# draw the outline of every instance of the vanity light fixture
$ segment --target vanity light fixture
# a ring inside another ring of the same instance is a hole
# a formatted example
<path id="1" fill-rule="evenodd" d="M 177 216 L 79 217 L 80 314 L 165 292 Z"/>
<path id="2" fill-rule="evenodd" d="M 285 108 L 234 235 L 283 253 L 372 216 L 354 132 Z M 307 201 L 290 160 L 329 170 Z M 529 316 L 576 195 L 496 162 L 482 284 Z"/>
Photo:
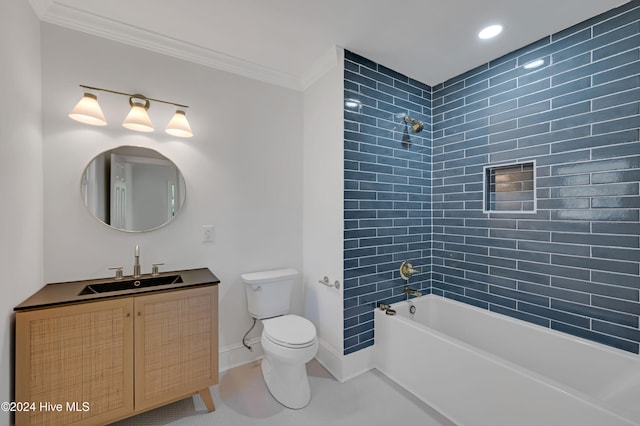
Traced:
<path id="1" fill-rule="evenodd" d="M 122 125 L 131 130 L 145 132 L 152 132 L 154 129 L 147 111 L 150 106 L 150 101 L 172 105 L 178 108 L 164 131 L 169 134 L 178 137 L 192 137 L 193 133 L 187 119 L 184 110 L 189 106 L 172 102 L 149 98 L 141 94 L 132 94 L 106 89 L 83 85 L 79 86 L 90 91 L 101 91 L 125 96 L 129 97 L 129 103 L 131 108 Z M 98 103 L 96 95 L 85 92 L 82 98 L 69 114 L 70 118 L 87 124 L 103 126 L 107 124 L 105 117 Z"/>
<path id="2" fill-rule="evenodd" d="M 481 39 L 489 39 L 495 37 L 502 32 L 503 27 L 500 25 L 490 25 L 482 30 L 478 33 L 478 37 Z"/>
<path id="3" fill-rule="evenodd" d="M 76 105 L 69 114 L 69 117 L 77 121 L 87 124 L 99 126 L 105 126 L 107 123 L 104 115 L 97 100 L 97 96 L 91 93 L 84 93 L 83 97 Z"/>
<path id="4" fill-rule="evenodd" d="M 143 132 L 152 132 L 154 129 L 147 111 L 149 108 L 150 104 L 148 99 L 142 95 L 137 94 L 130 97 L 129 102 L 131 108 L 122 124 L 122 126 L 131 130 Z"/>
<path id="5" fill-rule="evenodd" d="M 184 111 L 179 109 L 178 109 L 170 121 L 165 129 L 165 132 L 171 135 L 179 137 L 189 137 L 193 136 L 192 131 L 188 122 Z"/>

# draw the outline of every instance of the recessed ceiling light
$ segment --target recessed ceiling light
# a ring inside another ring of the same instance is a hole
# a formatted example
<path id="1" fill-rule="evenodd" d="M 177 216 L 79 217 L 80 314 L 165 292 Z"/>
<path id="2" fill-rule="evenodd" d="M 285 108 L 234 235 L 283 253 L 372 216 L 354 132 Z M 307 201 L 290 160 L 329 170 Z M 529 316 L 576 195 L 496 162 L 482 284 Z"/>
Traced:
<path id="1" fill-rule="evenodd" d="M 501 25 L 492 25 L 485 28 L 479 32 L 478 37 L 481 39 L 489 39 L 494 37 L 501 33 L 501 32 L 503 28 Z"/>
<path id="2" fill-rule="evenodd" d="M 544 59 L 536 59 L 538 60 L 534 60 L 527 63 L 523 66 L 526 69 L 532 69 L 537 68 L 541 66 L 545 63 Z"/>

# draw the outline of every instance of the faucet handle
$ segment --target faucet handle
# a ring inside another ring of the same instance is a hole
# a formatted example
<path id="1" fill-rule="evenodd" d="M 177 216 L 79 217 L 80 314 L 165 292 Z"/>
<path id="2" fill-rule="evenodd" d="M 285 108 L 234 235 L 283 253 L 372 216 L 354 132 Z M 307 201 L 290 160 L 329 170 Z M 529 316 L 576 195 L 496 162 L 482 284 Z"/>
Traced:
<path id="1" fill-rule="evenodd" d="M 421 271 L 413 268 L 413 266 L 411 262 L 407 260 L 406 260 L 404 261 L 403 261 L 400 267 L 400 272 L 401 278 L 405 280 L 406 281 L 408 281 L 414 273 L 420 273 Z"/>
<path id="2" fill-rule="evenodd" d="M 156 264 L 152 264 L 152 268 L 151 275 L 154 276 L 158 276 L 159 274 L 159 267 L 160 265 L 164 265 L 164 263 L 154 263 Z"/>
<path id="3" fill-rule="evenodd" d="M 109 270 L 115 270 L 115 279 L 118 280 L 122 280 L 123 278 L 123 267 L 121 266 L 117 266 L 119 267 L 110 267 Z"/>

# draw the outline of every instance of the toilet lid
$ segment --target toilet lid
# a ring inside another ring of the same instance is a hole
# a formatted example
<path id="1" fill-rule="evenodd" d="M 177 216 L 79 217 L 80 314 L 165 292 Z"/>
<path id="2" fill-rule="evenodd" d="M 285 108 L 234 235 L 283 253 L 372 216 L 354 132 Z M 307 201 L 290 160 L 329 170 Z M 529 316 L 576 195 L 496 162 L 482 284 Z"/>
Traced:
<path id="1" fill-rule="evenodd" d="M 304 346 L 312 342 L 316 337 L 316 330 L 312 322 L 302 317 L 294 315 L 286 315 L 263 320 L 264 332 L 269 339 L 284 346 Z"/>

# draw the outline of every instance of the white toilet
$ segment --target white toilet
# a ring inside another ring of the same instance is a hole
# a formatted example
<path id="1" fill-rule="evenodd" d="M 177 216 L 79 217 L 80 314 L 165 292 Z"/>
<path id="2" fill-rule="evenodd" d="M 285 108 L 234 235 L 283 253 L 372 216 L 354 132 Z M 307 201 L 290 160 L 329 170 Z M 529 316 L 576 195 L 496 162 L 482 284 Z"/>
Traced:
<path id="1" fill-rule="evenodd" d="M 268 389 L 276 400 L 288 408 L 297 409 L 303 408 L 309 403 L 311 396 L 305 364 L 315 357 L 318 350 L 316 330 L 312 322 L 300 316 L 289 315 L 291 290 L 299 272 L 292 269 L 281 269 L 268 271 L 242 274 L 241 278 L 245 283 L 249 313 L 254 318 L 262 320 L 263 328 L 261 339 L 264 356 L 262 363 L 263 376 Z"/>

